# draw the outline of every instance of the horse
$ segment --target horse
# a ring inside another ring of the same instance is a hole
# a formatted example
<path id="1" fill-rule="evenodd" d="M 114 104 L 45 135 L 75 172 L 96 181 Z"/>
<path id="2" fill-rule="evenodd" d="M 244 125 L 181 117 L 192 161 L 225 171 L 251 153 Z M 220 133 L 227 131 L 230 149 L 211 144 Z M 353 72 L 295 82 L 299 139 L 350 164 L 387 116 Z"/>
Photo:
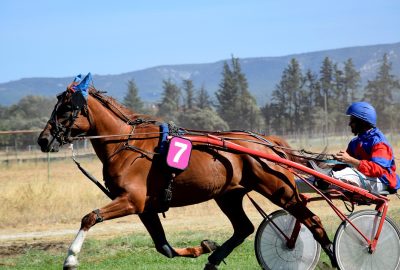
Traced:
<path id="1" fill-rule="evenodd" d="M 133 214 L 137 214 L 150 235 L 158 252 L 169 258 L 180 256 L 187 257 L 197 257 L 203 254 L 210 253 L 204 269 L 218 269 L 219 264 L 254 231 L 254 226 L 247 216 L 242 205 L 243 198 L 249 191 L 256 191 L 280 207 L 286 210 L 308 228 L 335 265 L 331 242 L 319 218 L 306 207 L 296 187 L 294 176 L 288 169 L 261 158 L 199 143 L 193 143 L 189 166 L 184 170 L 178 172 L 169 170 L 162 153 L 163 141 L 160 130 L 160 120 L 152 116 L 135 113 L 120 104 L 113 98 L 96 89 L 91 85 L 85 95 L 76 89 L 77 82 L 73 82 L 57 98 L 57 102 L 49 120 L 37 140 L 43 152 L 57 151 L 60 146 L 70 143 L 72 139 L 84 136 L 90 137 L 95 152 L 103 165 L 103 179 L 112 201 L 103 207 L 94 210 L 83 217 L 79 231 L 69 248 L 62 269 L 77 269 L 79 253 L 90 228 L 101 222 Z M 171 207 L 180 207 L 204 202 L 213 199 L 218 206 L 230 221 L 234 230 L 233 235 L 220 246 L 213 241 L 205 240 L 199 246 L 180 248 L 174 248 L 168 242 L 158 214 Z M 289 147 L 286 141 L 280 137 L 259 135 L 249 132 L 228 131 L 209 133 L 229 138 L 239 145 L 275 155 L 284 155 L 288 158 L 295 159 L 289 150 L 278 150 L 263 143 L 254 143 L 254 139 L 271 142 L 275 145 Z M 169 200 L 165 199 L 164 192 L 169 191 Z"/>

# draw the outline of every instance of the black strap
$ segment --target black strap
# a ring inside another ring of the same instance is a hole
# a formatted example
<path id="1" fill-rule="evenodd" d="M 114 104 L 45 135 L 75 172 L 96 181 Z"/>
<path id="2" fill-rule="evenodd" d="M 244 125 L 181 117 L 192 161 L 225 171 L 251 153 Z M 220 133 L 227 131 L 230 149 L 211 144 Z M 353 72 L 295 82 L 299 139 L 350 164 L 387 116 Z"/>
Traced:
<path id="1" fill-rule="evenodd" d="M 86 170 L 81 166 L 79 162 L 76 161 L 74 157 L 72 157 L 73 160 L 82 173 L 101 189 L 103 192 L 104 193 L 112 200 L 114 199 L 114 197 L 107 188 L 102 185 L 99 181 Z"/>

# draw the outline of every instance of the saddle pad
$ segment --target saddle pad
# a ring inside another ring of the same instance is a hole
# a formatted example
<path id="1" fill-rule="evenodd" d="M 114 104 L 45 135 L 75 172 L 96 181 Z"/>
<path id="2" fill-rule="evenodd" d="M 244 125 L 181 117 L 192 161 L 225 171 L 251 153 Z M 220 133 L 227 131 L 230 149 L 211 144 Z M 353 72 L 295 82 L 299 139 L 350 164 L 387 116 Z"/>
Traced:
<path id="1" fill-rule="evenodd" d="M 192 144 L 190 140 L 179 137 L 172 137 L 172 138 L 169 142 L 169 146 L 167 156 L 167 165 L 173 168 L 179 169 L 182 170 L 186 169 L 189 164 L 191 153 L 192 148 Z"/>

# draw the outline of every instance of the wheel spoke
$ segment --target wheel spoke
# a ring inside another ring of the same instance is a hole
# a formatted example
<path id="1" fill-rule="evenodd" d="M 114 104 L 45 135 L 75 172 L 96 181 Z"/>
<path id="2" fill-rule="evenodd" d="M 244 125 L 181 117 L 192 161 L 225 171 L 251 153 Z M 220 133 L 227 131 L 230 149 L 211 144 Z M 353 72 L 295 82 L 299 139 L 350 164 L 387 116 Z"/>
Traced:
<path id="1" fill-rule="evenodd" d="M 320 246 L 314 239 L 310 231 L 302 225 L 294 249 L 288 249 L 286 246 L 286 240 L 279 230 L 267 219 L 262 222 L 256 234 L 255 244 L 257 260 L 264 269 L 314 269 L 319 260 L 320 250 Z M 270 217 L 277 226 L 289 237 L 290 237 L 295 225 L 296 219 L 285 211 L 280 210 L 270 215 Z"/>
<path id="2" fill-rule="evenodd" d="M 369 247 L 365 240 L 361 236 L 352 226 L 343 222 L 339 227 L 335 235 L 334 248 L 336 259 L 339 265 L 340 269 L 344 270 L 349 269 L 398 269 L 400 257 L 400 232 L 395 223 L 386 217 L 375 251 L 372 254 L 368 252 Z M 375 210 L 364 210 L 356 212 L 349 216 L 349 220 L 365 235 L 371 239 L 375 236 L 380 220 Z"/>

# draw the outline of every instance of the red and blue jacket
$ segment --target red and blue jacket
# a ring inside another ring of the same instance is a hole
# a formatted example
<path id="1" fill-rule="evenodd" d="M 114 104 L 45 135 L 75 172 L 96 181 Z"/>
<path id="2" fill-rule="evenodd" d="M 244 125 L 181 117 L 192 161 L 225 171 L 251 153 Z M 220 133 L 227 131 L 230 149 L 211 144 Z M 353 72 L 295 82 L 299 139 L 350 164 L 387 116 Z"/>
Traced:
<path id="1" fill-rule="evenodd" d="M 383 183 L 387 185 L 392 189 L 396 190 L 400 188 L 400 179 L 396 172 L 396 167 L 392 148 L 383 134 L 378 128 L 373 128 L 359 135 L 350 141 L 347 151 L 351 156 L 361 161 L 357 169 L 366 176 L 379 178 Z"/>

